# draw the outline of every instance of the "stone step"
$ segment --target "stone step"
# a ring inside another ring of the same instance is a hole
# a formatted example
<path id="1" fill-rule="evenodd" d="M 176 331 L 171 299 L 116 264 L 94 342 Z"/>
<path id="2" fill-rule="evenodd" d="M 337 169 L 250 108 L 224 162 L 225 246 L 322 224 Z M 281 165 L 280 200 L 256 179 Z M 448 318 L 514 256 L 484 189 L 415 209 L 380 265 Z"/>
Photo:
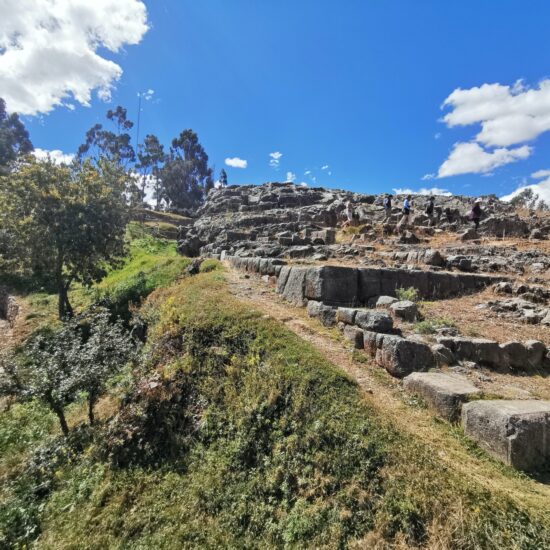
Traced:
<path id="1" fill-rule="evenodd" d="M 481 394 L 481 390 L 475 386 L 465 377 L 438 372 L 416 372 L 405 377 L 403 381 L 406 391 L 421 396 L 427 403 L 432 408 L 442 417 L 449 421 L 455 421 L 459 419 L 462 404 L 474 397 L 479 397 Z"/>
<path id="2" fill-rule="evenodd" d="M 530 472 L 545 471 L 550 468 L 550 401 L 528 400 L 496 400 L 492 401 L 477 401 L 464 404 L 462 408 L 462 423 L 465 433 L 474 440 L 493 457 L 517 469 Z"/>

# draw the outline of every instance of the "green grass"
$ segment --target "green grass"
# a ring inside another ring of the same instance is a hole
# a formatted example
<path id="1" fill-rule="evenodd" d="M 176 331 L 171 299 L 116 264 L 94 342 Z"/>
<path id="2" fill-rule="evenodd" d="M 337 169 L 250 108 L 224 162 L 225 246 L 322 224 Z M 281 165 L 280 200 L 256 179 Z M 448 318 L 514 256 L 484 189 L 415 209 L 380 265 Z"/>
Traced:
<path id="1" fill-rule="evenodd" d="M 435 318 L 433 319 L 428 319 L 415 323 L 415 331 L 421 334 L 432 334 L 436 333 L 437 329 L 442 328 L 456 328 L 456 323 L 452 319 L 446 318 Z"/>
<path id="2" fill-rule="evenodd" d="M 59 468 L 54 489 L 40 514 L 42 532 L 38 546 L 45 548 L 166 548 L 199 547 L 212 548 L 345 547 L 356 541 L 365 547 L 428 546 L 446 548 L 542 548 L 550 546 L 548 510 L 531 510 L 514 503 L 505 491 L 484 489 L 473 477 L 465 479 L 420 442 L 395 431 L 390 422 L 361 399 L 356 384 L 323 358 L 319 352 L 280 324 L 235 301 L 226 290 L 222 271 L 217 270 L 183 280 L 167 289 L 157 289 L 141 312 L 151 323 L 146 379 L 130 393 L 119 415 L 80 460 Z"/>

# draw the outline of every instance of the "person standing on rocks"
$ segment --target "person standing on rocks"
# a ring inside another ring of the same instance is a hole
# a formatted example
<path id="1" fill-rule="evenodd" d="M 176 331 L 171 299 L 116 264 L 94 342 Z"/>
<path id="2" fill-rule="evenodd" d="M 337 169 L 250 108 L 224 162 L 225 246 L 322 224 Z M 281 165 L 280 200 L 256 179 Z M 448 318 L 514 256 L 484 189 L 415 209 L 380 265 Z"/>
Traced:
<path id="1" fill-rule="evenodd" d="M 434 214 L 435 206 L 434 204 L 435 198 L 434 196 L 430 196 L 426 208 L 425 212 L 428 218 L 428 222 L 429 226 L 435 225 L 434 224 Z"/>
<path id="2" fill-rule="evenodd" d="M 344 228 L 348 227 L 352 225 L 354 220 L 354 211 L 352 202 L 348 200 L 346 204 L 345 213 L 346 217 L 346 221 L 344 222 L 343 227 Z"/>
<path id="3" fill-rule="evenodd" d="M 411 195 L 407 195 L 407 196 L 404 201 L 403 206 L 402 212 L 403 214 L 401 219 L 398 224 L 397 228 L 405 228 L 408 226 L 409 222 L 410 213 L 411 207 L 411 202 L 412 198 Z"/>
<path id="4" fill-rule="evenodd" d="M 383 203 L 385 214 L 384 216 L 383 223 L 385 223 L 390 220 L 392 211 L 392 195 L 388 193 L 385 197 Z"/>
<path id="5" fill-rule="evenodd" d="M 481 204 L 481 199 L 477 198 L 479 199 L 476 199 L 469 215 L 469 217 L 473 222 L 475 226 L 476 232 L 479 228 L 479 226 L 482 213 Z"/>

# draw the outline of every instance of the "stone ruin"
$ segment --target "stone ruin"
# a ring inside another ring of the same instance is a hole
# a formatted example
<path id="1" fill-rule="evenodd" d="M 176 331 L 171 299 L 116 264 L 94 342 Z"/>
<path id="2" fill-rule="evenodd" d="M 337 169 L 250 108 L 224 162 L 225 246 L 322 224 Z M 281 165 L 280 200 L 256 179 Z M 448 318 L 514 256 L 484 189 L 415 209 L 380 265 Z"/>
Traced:
<path id="1" fill-rule="evenodd" d="M 383 195 L 371 195 L 282 183 L 269 183 L 262 185 L 231 186 L 210 191 L 206 202 L 197 213 L 196 221 L 191 225 L 180 228 L 178 243 L 181 254 L 192 257 L 218 255 L 224 250 L 231 255 L 295 259 L 304 258 L 325 259 L 355 256 L 379 237 L 373 229 L 384 221 Z M 444 231 L 460 234 L 467 240 L 472 224 L 467 217 L 473 201 L 470 197 L 456 196 L 437 196 L 434 217 L 430 220 L 424 212 L 427 202 L 426 196 L 414 196 L 410 224 L 415 228 L 413 233 L 403 232 L 394 244 L 394 251 L 410 251 L 410 245 L 418 244 L 424 235 L 429 236 Z M 483 205 L 484 215 L 480 227 L 479 235 L 501 238 L 506 236 L 527 237 L 534 233 L 539 238 L 547 238 L 550 231 L 550 223 L 533 216 L 526 219 L 519 218 L 513 207 L 492 196 L 486 196 Z M 355 223 L 362 227 L 352 247 L 336 243 L 336 229 L 345 218 L 345 208 L 348 201 L 352 201 L 356 218 Z M 401 216 L 402 195 L 393 198 L 392 216 L 382 225 L 385 236 L 397 235 L 397 224 Z M 478 266 L 476 258 L 469 258 L 469 269 L 492 263 L 498 268 L 499 264 L 504 268 L 509 265 L 509 258 L 500 258 L 495 250 L 483 254 Z M 468 256 L 466 245 L 463 250 L 449 251 L 457 267 L 466 266 L 468 262 L 461 262 L 457 256 Z M 517 264 L 521 265 L 526 258 L 519 258 Z M 479 250 L 474 250 L 473 255 L 479 255 Z"/>
<path id="2" fill-rule="evenodd" d="M 492 196 L 483 198 L 484 218 L 477 233 L 467 217 L 472 199 L 458 196 L 436 198 L 436 215 L 430 220 L 424 213 L 427 197 L 414 197 L 411 227 L 401 231 L 397 226 L 403 197 L 394 197 L 394 208 L 389 220 L 384 220 L 383 197 L 288 184 L 272 183 L 259 186 L 234 186 L 212 191 L 193 224 L 180 229 L 178 248 L 183 255 L 216 257 L 238 269 L 263 277 L 286 300 L 297 307 L 307 307 L 307 313 L 326 326 L 338 328 L 350 345 L 371 355 L 375 363 L 397 378 L 402 378 L 404 390 L 420 395 L 435 412 L 452 423 L 461 419 L 464 431 L 495 457 L 516 468 L 528 471 L 550 468 L 550 402 L 535 400 L 479 400 L 483 392 L 464 375 L 465 365 L 482 365 L 486 368 L 514 372 L 550 372 L 550 349 L 538 340 L 498 342 L 484 338 L 466 338 L 449 329 L 440 329 L 434 343 L 403 334 L 394 321 L 414 322 L 419 315 L 415 303 L 398 299 L 398 289 L 415 288 L 419 299 L 440 300 L 493 288 L 496 298 L 484 306 L 503 315 L 516 314 L 521 322 L 547 324 L 550 293 L 547 280 L 539 277 L 550 270 L 550 255 L 536 248 L 536 242 L 549 237 L 550 229 L 548 218 L 520 218 L 512 207 Z M 347 200 L 354 204 L 356 232 L 347 244 L 337 242 L 338 230 L 344 220 Z M 498 238 L 517 237 L 535 243 L 531 249 L 480 245 L 480 237 Z M 454 233 L 462 243 L 431 248 L 429 239 L 442 233 Z M 514 276 L 530 274 L 534 284 L 514 284 Z"/>

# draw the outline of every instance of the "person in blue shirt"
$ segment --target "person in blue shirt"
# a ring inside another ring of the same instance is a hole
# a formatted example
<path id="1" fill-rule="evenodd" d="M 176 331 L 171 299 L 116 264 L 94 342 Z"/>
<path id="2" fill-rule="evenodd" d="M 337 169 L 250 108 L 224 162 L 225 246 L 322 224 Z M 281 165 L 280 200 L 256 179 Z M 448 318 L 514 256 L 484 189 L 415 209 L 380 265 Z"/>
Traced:
<path id="1" fill-rule="evenodd" d="M 411 207 L 411 199 L 412 201 L 411 195 L 407 195 L 407 196 L 404 201 L 403 206 L 402 212 L 403 214 L 401 219 L 397 226 L 400 228 L 405 228 L 408 226 Z"/>

